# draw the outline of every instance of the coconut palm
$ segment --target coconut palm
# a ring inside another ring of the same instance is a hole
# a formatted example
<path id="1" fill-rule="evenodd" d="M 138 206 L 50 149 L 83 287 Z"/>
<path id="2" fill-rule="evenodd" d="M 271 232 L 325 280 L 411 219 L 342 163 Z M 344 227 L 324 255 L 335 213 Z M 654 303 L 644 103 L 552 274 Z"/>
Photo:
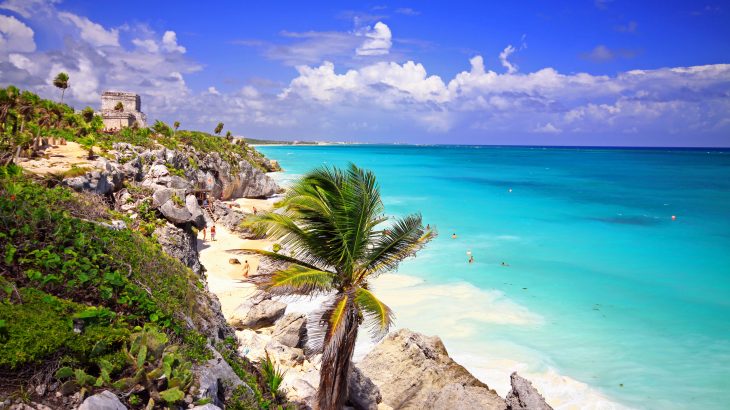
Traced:
<path id="1" fill-rule="evenodd" d="M 248 221 L 248 225 L 282 244 L 284 249 L 277 253 L 265 251 L 247 250 L 286 264 L 285 268 L 269 274 L 256 275 L 250 279 L 262 291 L 284 295 L 329 295 L 328 300 L 308 323 L 318 324 L 308 334 L 308 348 L 322 353 L 318 399 L 320 410 L 340 409 L 346 401 L 349 371 L 359 326 L 366 323 L 374 339 L 381 339 L 387 332 L 393 320 L 392 311 L 370 291 L 369 281 L 378 275 L 395 269 L 401 260 L 413 255 L 435 236 L 434 231 L 424 229 L 420 215 L 415 214 L 387 223 L 388 219 L 383 216 L 383 206 L 374 174 L 352 164 L 345 170 L 334 168 L 319 168 L 307 174 L 289 190 L 284 199 L 276 205 L 277 211 L 260 215 Z"/>
<path id="2" fill-rule="evenodd" d="M 61 101 L 61 103 L 63 103 L 63 99 L 64 97 L 65 91 L 69 86 L 69 78 L 68 74 L 64 72 L 59 72 L 53 81 L 53 85 L 62 90 Z"/>
<path id="3" fill-rule="evenodd" d="M 173 126 L 174 131 L 173 132 L 173 138 L 176 134 L 176 132 L 180 126 L 180 122 L 178 121 L 174 121 Z"/>
<path id="4" fill-rule="evenodd" d="M 215 134 L 218 135 L 222 132 L 224 125 L 224 123 L 220 122 L 219 122 L 215 128 L 214 131 Z"/>

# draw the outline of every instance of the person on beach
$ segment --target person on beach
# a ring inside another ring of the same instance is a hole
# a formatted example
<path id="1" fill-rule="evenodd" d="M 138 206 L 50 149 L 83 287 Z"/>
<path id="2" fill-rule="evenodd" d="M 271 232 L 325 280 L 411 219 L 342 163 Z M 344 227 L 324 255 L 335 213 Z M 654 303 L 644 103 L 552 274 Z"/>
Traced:
<path id="1" fill-rule="evenodd" d="M 452 239 L 456 239 L 457 237 L 456 233 L 453 233 L 452 235 Z"/>
<path id="2" fill-rule="evenodd" d="M 254 205 L 252 208 L 254 216 L 255 215 L 257 214 L 257 209 Z"/>
<path id="3" fill-rule="evenodd" d="M 203 241 L 206 241 L 207 229 L 205 226 L 202 230 L 203 236 Z"/>
<path id="4" fill-rule="evenodd" d="M 249 274 L 250 267 L 248 262 L 246 259 L 243 266 L 244 278 L 247 278 Z"/>
<path id="5" fill-rule="evenodd" d="M 215 239 L 216 233 L 216 228 L 214 224 L 211 228 L 210 232 L 211 234 L 211 240 L 213 241 L 217 240 Z"/>

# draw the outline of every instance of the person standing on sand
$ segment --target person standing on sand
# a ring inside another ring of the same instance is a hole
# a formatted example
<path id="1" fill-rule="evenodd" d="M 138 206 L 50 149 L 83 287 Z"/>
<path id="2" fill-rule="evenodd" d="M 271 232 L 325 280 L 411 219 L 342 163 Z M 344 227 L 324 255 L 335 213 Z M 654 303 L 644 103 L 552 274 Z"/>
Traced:
<path id="1" fill-rule="evenodd" d="M 216 228 L 214 224 L 211 228 L 211 240 L 213 241 L 217 240 L 215 239 L 216 233 Z"/>
<path id="2" fill-rule="evenodd" d="M 244 278 L 247 278 L 249 274 L 250 267 L 248 262 L 246 259 L 243 266 Z"/>
<path id="3" fill-rule="evenodd" d="M 207 229 L 207 227 L 205 227 L 202 229 L 203 237 L 203 241 L 206 241 Z"/>
<path id="4" fill-rule="evenodd" d="M 255 215 L 257 214 L 257 209 L 254 205 L 252 208 L 254 216 Z"/>

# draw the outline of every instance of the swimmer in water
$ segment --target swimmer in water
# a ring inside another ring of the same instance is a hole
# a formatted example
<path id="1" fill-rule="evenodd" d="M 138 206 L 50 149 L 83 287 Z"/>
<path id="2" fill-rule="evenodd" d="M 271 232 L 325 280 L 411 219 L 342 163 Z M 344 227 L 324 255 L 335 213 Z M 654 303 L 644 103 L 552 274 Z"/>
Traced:
<path id="1" fill-rule="evenodd" d="M 474 262 L 474 258 L 473 255 L 469 257 L 468 263 L 470 263 L 470 264 Z"/>
<path id="2" fill-rule="evenodd" d="M 506 267 L 510 266 L 509 264 L 503 261 L 502 263 L 501 261 L 501 266 L 505 266 Z"/>
<path id="3" fill-rule="evenodd" d="M 454 232 L 452 235 L 452 239 L 456 239 L 457 237 L 457 236 Z"/>

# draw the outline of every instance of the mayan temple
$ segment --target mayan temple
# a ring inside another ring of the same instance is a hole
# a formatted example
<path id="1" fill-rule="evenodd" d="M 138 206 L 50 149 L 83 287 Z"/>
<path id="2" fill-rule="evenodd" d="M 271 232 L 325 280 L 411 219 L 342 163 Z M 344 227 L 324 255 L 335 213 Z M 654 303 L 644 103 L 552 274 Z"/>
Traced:
<path id="1" fill-rule="evenodd" d="M 146 127 L 146 115 L 141 110 L 141 101 L 140 96 L 134 93 L 113 91 L 104 91 L 101 97 L 101 111 L 105 130 L 111 131 L 133 126 L 136 122 L 139 127 Z"/>

